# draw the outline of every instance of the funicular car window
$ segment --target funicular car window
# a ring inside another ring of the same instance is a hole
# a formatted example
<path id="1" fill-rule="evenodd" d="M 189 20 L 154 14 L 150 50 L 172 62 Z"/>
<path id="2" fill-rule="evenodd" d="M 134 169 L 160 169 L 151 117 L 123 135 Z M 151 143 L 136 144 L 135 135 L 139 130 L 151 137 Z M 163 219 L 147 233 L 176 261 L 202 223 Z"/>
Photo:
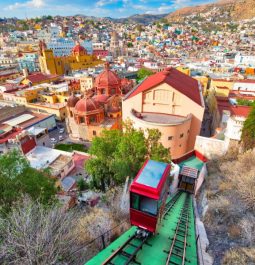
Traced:
<path id="1" fill-rule="evenodd" d="M 139 210 L 139 195 L 134 193 L 131 193 L 131 208 L 138 210 Z"/>
<path id="2" fill-rule="evenodd" d="M 131 193 L 131 208 L 141 211 L 148 214 L 155 215 L 156 217 L 158 210 L 157 200 L 153 200 L 153 199 L 146 197 L 133 193 Z"/>
<path id="3" fill-rule="evenodd" d="M 145 197 L 141 196 L 140 199 L 140 210 L 143 212 L 153 215 L 157 215 L 157 209 L 158 209 L 157 205 L 157 201 L 150 198 Z"/>

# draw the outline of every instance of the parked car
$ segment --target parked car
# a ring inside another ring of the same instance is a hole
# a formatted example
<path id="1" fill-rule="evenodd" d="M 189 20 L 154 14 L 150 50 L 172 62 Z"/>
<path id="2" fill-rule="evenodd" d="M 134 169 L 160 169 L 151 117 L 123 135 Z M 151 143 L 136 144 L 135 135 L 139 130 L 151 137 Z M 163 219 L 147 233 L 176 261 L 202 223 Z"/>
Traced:
<path id="1" fill-rule="evenodd" d="M 59 135 L 59 141 L 65 140 L 64 139 L 63 135 Z"/>
<path id="2" fill-rule="evenodd" d="M 65 132 L 65 128 L 60 128 L 59 131 L 59 133 L 64 133 Z"/>

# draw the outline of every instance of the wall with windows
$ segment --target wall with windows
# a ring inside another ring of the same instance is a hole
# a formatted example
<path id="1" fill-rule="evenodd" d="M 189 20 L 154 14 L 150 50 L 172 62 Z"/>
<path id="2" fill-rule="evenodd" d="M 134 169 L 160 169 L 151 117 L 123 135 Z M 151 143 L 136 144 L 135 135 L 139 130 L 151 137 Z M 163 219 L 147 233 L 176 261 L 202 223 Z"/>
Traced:
<path id="1" fill-rule="evenodd" d="M 123 120 L 130 119 L 132 120 L 135 128 L 140 128 L 144 130 L 148 128 L 158 129 L 162 133 L 161 142 L 166 148 L 170 148 L 172 158 L 177 158 L 194 149 L 196 136 L 200 134 L 201 124 L 203 119 L 204 107 L 199 105 L 186 96 L 167 84 L 164 83 L 142 93 L 136 95 L 123 101 L 122 106 Z M 169 122 L 167 125 L 159 122 L 149 122 L 139 118 L 132 114 L 132 110 L 142 113 L 149 113 L 166 114 L 173 117 L 173 122 Z M 182 121 L 175 121 L 174 116 L 182 118 Z"/>

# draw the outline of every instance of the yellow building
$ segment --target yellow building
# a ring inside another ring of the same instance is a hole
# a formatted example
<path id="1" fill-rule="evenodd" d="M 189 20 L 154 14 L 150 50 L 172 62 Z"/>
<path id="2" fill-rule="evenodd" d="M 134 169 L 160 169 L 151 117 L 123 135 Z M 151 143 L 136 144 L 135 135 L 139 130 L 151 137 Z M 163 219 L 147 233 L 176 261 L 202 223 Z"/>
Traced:
<path id="1" fill-rule="evenodd" d="M 232 90 L 233 86 L 233 81 L 225 79 L 211 79 L 210 87 L 210 91 L 214 91 L 216 94 L 216 96 L 227 97 L 228 97 L 230 91 Z"/>
<path id="2" fill-rule="evenodd" d="M 189 76 L 190 76 L 190 69 L 188 67 L 184 67 L 180 66 L 176 68 L 177 70 Z"/>
<path id="3" fill-rule="evenodd" d="M 194 76 L 193 78 L 199 81 L 202 87 L 203 91 L 203 92 L 204 97 L 207 93 L 209 78 L 206 76 Z"/>
<path id="4" fill-rule="evenodd" d="M 58 57 L 54 56 L 53 52 L 52 50 L 48 50 L 45 44 L 41 42 L 40 45 L 41 56 L 39 57 L 39 61 L 41 72 L 46 73 L 62 75 L 66 74 L 67 75 L 74 70 L 80 70 L 96 66 L 102 63 L 102 61 L 98 60 L 96 56 L 87 54 L 86 49 L 78 43 L 73 49 L 71 55 L 67 56 Z"/>
<path id="5" fill-rule="evenodd" d="M 44 113 L 53 114 L 55 115 L 57 120 L 59 120 L 64 121 L 67 116 L 67 114 L 66 103 L 58 103 L 52 104 L 48 103 L 36 102 L 38 103 L 33 103 L 27 104 L 27 107 L 33 110 L 33 111 L 37 110 L 39 112 Z"/>

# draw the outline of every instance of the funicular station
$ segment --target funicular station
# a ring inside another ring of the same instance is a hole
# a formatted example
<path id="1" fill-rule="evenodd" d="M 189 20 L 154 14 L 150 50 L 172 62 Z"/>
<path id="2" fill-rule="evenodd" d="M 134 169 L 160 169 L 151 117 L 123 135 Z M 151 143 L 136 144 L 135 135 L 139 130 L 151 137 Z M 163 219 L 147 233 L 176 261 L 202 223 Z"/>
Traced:
<path id="1" fill-rule="evenodd" d="M 130 264 L 153 265 L 173 264 L 176 265 L 199 265 L 194 207 L 193 202 L 195 194 L 204 176 L 202 174 L 205 167 L 206 159 L 199 154 L 193 151 L 178 161 L 179 171 L 177 178 L 177 186 L 174 193 L 169 194 L 169 188 L 171 185 L 171 165 L 166 163 L 158 162 L 150 160 L 146 161 L 135 178 L 130 187 L 130 218 L 131 228 L 100 252 L 96 256 L 86 263 L 88 265 L 110 264 L 119 265 Z"/>

